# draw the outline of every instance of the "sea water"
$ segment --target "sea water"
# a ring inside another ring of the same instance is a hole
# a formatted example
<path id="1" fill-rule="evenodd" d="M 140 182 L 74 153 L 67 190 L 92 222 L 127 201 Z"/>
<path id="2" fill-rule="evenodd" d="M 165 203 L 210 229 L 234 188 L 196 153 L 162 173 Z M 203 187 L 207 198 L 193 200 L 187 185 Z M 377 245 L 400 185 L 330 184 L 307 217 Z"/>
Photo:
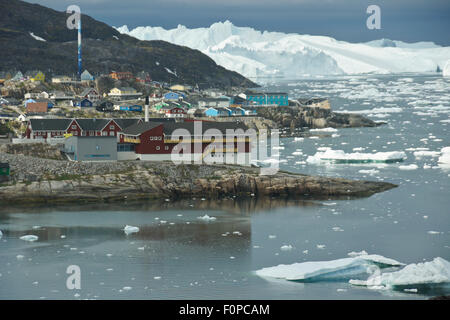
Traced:
<path id="1" fill-rule="evenodd" d="M 310 199 L 298 201 L 275 199 L 224 200 L 192 199 L 177 202 L 173 201 L 37 207 L 31 208 L 2 208 L 0 215 L 0 229 L 3 235 L 0 241 L 0 299 L 425 299 L 431 296 L 450 293 L 446 288 L 423 293 L 410 291 L 374 290 L 350 285 L 346 280 L 303 283 L 257 277 L 254 271 L 267 267 L 298 262 L 335 260 L 347 257 L 349 252 L 364 250 L 370 254 L 378 254 L 407 264 L 429 261 L 438 256 L 450 261 L 450 169 L 438 163 L 438 153 L 444 147 L 450 146 L 450 80 L 431 74 L 427 75 L 377 76 L 352 76 L 329 79 L 314 79 L 273 84 L 264 89 L 289 92 L 292 97 L 328 97 L 334 111 L 359 112 L 374 120 L 387 122 L 380 127 L 340 129 L 336 132 L 316 131 L 315 137 L 297 141 L 293 138 L 282 138 L 280 169 L 307 174 L 391 182 L 400 187 L 367 198 L 353 199 Z M 306 159 L 324 147 L 349 153 L 356 152 L 368 153 L 402 151 L 408 156 L 402 163 L 382 164 L 308 164 Z M 68 290 L 66 269 L 72 265 L 80 266 L 80 290 Z M 123 230 L 126 225 L 138 227 L 139 232 L 127 234 Z M 25 235 L 37 235 L 39 240 L 31 242 L 19 239 Z"/>

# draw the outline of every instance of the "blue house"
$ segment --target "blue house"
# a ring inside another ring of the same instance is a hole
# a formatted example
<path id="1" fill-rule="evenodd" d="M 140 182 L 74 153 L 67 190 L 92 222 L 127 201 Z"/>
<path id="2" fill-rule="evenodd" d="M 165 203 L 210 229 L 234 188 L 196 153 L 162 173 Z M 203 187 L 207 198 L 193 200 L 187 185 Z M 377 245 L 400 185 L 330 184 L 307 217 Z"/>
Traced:
<path id="1" fill-rule="evenodd" d="M 93 103 L 88 99 L 86 98 L 81 100 L 76 100 L 73 105 L 79 107 L 93 107 Z"/>
<path id="2" fill-rule="evenodd" d="M 212 107 L 210 108 L 209 108 L 204 112 L 206 116 L 211 117 L 232 116 L 231 115 L 231 110 L 227 108 L 222 108 L 218 107 L 214 108 Z"/>
<path id="3" fill-rule="evenodd" d="M 167 92 L 169 93 L 164 94 L 164 99 L 169 100 L 175 100 L 179 101 L 177 100 L 181 99 L 186 97 L 182 94 L 173 92 Z"/>
<path id="4" fill-rule="evenodd" d="M 127 111 L 142 112 L 142 106 L 138 105 L 131 105 L 127 106 L 120 106 L 119 109 L 121 111 Z"/>
<path id="5" fill-rule="evenodd" d="M 84 81 L 93 81 L 94 79 L 94 78 L 86 69 L 81 75 L 81 79 L 79 80 Z"/>
<path id="6" fill-rule="evenodd" d="M 289 106 L 288 95 L 287 93 L 279 92 L 270 92 L 264 93 L 250 92 L 246 92 L 247 101 L 251 104 L 262 105 L 268 105 Z"/>

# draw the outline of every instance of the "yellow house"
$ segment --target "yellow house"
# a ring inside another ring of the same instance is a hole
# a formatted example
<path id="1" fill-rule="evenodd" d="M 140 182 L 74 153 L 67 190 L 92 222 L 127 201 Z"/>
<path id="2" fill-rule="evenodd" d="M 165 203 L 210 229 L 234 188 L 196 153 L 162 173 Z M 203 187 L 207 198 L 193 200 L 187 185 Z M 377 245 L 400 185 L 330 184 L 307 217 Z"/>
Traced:
<path id="1" fill-rule="evenodd" d="M 187 88 L 186 87 L 182 85 L 177 84 L 172 86 L 171 85 L 170 90 L 175 91 L 186 91 Z"/>
<path id="2" fill-rule="evenodd" d="M 70 82 L 72 81 L 71 77 L 62 75 L 63 76 L 54 76 L 52 79 L 52 83 L 61 83 Z"/>
<path id="3" fill-rule="evenodd" d="M 141 93 L 138 93 L 135 88 L 129 87 L 122 87 L 118 88 L 114 88 L 110 90 L 109 95 L 110 96 L 120 96 L 137 95 L 141 95 Z"/>
<path id="4" fill-rule="evenodd" d="M 39 70 L 35 76 L 31 78 L 31 81 L 39 81 L 44 82 L 45 80 L 45 74 L 40 71 Z"/>

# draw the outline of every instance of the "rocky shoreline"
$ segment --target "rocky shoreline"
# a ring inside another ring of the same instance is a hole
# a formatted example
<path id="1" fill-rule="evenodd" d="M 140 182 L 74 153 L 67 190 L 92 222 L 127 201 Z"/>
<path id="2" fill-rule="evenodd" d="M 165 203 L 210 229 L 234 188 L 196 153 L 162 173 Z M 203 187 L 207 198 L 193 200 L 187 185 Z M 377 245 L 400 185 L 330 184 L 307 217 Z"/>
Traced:
<path id="1" fill-rule="evenodd" d="M 260 176 L 258 168 L 224 165 L 175 165 L 170 162 L 142 162 L 136 161 L 122 162 L 85 163 L 37 158 L 22 155 L 1 153 L 0 161 L 10 163 L 12 172 L 10 181 L 0 184 L 0 203 L 17 204 L 83 202 L 102 202 L 147 199 L 182 199 L 195 197 L 200 198 L 217 199 L 229 197 L 254 198 L 279 198 L 284 197 L 293 199 L 351 197 L 365 197 L 394 188 L 396 185 L 383 182 L 362 181 L 337 178 L 319 177 L 282 172 L 269 176 Z"/>

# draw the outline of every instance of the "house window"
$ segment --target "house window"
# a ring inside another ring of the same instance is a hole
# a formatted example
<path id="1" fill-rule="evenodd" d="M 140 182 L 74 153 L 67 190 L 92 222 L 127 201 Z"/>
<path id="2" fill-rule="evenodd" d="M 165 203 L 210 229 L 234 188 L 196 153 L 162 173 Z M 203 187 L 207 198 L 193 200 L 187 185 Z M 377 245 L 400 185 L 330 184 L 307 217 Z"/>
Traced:
<path id="1" fill-rule="evenodd" d="M 72 125 L 72 129 L 76 129 L 78 127 L 76 125 Z"/>
<path id="2" fill-rule="evenodd" d="M 165 146 L 165 150 L 169 150 L 169 147 L 167 146 Z"/>
<path id="3" fill-rule="evenodd" d="M 102 134 L 102 136 L 107 136 L 107 132 L 105 131 L 103 131 Z"/>
<path id="4" fill-rule="evenodd" d="M 100 150 L 102 148 L 98 145 L 96 145 L 96 150 Z"/>
<path id="5" fill-rule="evenodd" d="M 115 132 L 114 131 L 110 131 L 109 134 L 110 136 L 114 136 L 115 134 Z"/>
<path id="6" fill-rule="evenodd" d="M 78 131 L 74 131 L 73 134 L 74 136 L 78 136 Z"/>
<path id="7" fill-rule="evenodd" d="M 111 125 L 110 128 L 110 130 L 114 130 L 115 129 L 114 125 Z"/>
<path id="8" fill-rule="evenodd" d="M 160 146 L 156 146 L 156 150 L 160 150 Z"/>
<path id="9" fill-rule="evenodd" d="M 154 139 L 154 137 L 152 136 L 150 136 L 150 141 L 153 141 Z"/>

